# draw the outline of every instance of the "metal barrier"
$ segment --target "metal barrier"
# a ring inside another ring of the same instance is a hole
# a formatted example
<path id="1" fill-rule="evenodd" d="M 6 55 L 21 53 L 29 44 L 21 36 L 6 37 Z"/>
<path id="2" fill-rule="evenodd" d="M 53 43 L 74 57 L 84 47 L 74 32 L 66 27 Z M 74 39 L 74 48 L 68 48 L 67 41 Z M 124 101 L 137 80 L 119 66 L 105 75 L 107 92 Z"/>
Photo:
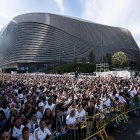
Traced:
<path id="1" fill-rule="evenodd" d="M 77 130 L 69 130 L 64 133 L 66 134 L 60 134 L 52 137 L 52 140 L 82 140 L 86 138 L 87 137 L 86 134 L 86 127 L 84 127 L 82 128 L 80 130 L 80 128 Z"/>
<path id="2" fill-rule="evenodd" d="M 80 124 L 78 128 L 80 129 L 76 130 L 78 129 L 72 130 L 67 130 L 64 134 L 58 135 L 52 137 L 52 140 L 88 140 L 96 135 L 98 135 L 103 140 L 104 140 L 104 137 L 108 137 L 108 136 L 105 130 L 105 127 L 110 123 L 120 119 L 124 121 L 122 122 L 126 123 L 128 120 L 126 116 L 127 113 L 137 111 L 140 115 L 140 102 L 133 102 L 133 103 L 129 108 L 124 104 L 119 105 L 118 109 L 117 111 L 115 107 L 106 108 L 101 111 L 101 113 L 99 113 L 92 117 L 87 118 L 86 123 Z"/>
<path id="3" fill-rule="evenodd" d="M 127 113 L 136 111 L 137 113 L 138 111 L 140 116 L 140 102 L 132 102 L 135 103 L 131 106 L 129 107 L 131 108 L 126 108 L 125 104 L 120 105 L 119 107 L 119 111 L 117 112 L 116 113 L 115 108 L 111 108 L 112 111 L 108 114 L 105 114 L 105 123 L 101 126 L 100 124 L 103 124 L 100 122 L 103 122 L 104 121 L 104 117 L 102 120 L 100 119 L 99 118 L 99 114 L 97 118 L 99 119 L 96 120 L 97 128 L 98 128 L 96 133 L 95 133 L 91 135 L 85 139 L 83 140 L 88 140 L 96 135 L 100 135 L 101 139 L 104 140 L 104 136 L 107 137 L 108 137 L 106 131 L 105 132 L 105 127 L 111 122 L 116 121 L 114 120 L 121 118 L 125 124 L 128 120 L 126 116 Z"/>

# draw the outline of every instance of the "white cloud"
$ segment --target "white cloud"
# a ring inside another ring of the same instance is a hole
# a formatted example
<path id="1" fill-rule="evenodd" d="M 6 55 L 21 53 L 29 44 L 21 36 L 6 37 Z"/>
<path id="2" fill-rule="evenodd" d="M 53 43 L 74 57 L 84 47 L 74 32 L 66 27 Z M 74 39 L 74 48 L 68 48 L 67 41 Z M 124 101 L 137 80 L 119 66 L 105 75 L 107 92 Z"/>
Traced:
<path id="1" fill-rule="evenodd" d="M 1 12 L 0 11 L 0 16 L 10 21 L 13 21 L 14 23 L 18 23 L 10 17 Z"/>
<path id="2" fill-rule="evenodd" d="M 140 41 L 138 41 L 137 44 L 140 48 Z"/>
<path id="3" fill-rule="evenodd" d="M 106 25 L 123 27 L 129 29 L 132 33 L 137 42 L 138 45 L 140 41 L 140 28 L 139 14 L 140 10 L 138 6 L 136 6 L 140 4 L 140 1 L 136 0 L 115 0 L 117 1 L 111 0 L 80 0 L 80 2 L 82 6 L 85 5 L 83 9 L 83 13 L 82 18 L 85 19 L 102 24 L 106 24 Z M 139 34 L 139 37 L 135 37 L 138 36 Z"/>
<path id="4" fill-rule="evenodd" d="M 82 18 L 84 18 L 94 21 L 99 22 L 103 24 L 116 24 L 119 19 L 120 21 L 120 18 L 124 18 L 123 19 L 127 16 L 125 15 L 129 15 L 130 9 L 129 7 L 131 6 L 132 0 L 116 0 L 118 1 L 109 0 L 105 1 L 107 0 L 80 0 L 80 2 L 85 2 L 85 5 L 83 14 Z"/>
<path id="5" fill-rule="evenodd" d="M 62 14 L 64 14 L 64 0 L 54 0 L 57 4 L 59 7 Z"/>

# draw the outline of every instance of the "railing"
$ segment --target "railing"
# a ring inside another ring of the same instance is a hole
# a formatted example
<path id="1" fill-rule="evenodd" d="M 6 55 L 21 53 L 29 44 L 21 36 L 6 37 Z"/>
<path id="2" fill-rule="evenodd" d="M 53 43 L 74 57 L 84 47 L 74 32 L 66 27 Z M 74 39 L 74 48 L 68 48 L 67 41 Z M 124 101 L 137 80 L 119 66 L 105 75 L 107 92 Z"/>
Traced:
<path id="1" fill-rule="evenodd" d="M 89 140 L 93 137 L 97 135 L 98 136 L 103 140 L 106 138 L 104 137 L 108 137 L 107 132 L 106 134 L 105 128 L 108 124 L 112 122 L 113 123 L 118 120 L 122 120 L 125 124 L 128 120 L 127 116 L 126 114 L 130 112 L 132 113 L 139 114 L 140 116 L 140 101 L 135 102 L 137 101 L 131 103 L 130 107 L 126 106 L 126 104 L 122 104 L 118 106 L 120 107 L 117 109 L 114 107 L 106 108 L 104 109 L 99 113 L 92 117 L 88 118 L 87 117 L 86 123 L 81 124 L 78 130 L 76 129 L 72 130 L 68 130 L 63 134 L 57 135 L 52 137 L 52 140 Z"/>

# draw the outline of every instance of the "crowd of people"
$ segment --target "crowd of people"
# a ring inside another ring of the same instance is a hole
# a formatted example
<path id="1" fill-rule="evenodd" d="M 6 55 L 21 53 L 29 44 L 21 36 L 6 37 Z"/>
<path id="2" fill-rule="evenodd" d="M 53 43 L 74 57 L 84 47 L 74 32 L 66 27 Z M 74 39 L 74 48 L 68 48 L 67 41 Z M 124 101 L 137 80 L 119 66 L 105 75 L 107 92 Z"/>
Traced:
<path id="1" fill-rule="evenodd" d="M 75 130 L 79 130 L 79 124 L 86 123 L 87 118 L 94 118 L 95 114 L 96 114 L 105 108 L 115 107 L 116 111 L 119 111 L 119 105 L 123 104 L 128 107 L 132 104 L 131 100 L 138 100 L 140 104 L 140 80 L 136 78 L 123 78 L 110 76 L 108 77 L 83 77 L 77 78 L 70 76 L 43 75 L 41 76 L 37 75 L 23 74 L 2 74 L 1 72 L 0 77 L 0 136 L 1 140 L 50 140 L 54 136 L 60 135 L 65 133 L 69 129 Z"/>

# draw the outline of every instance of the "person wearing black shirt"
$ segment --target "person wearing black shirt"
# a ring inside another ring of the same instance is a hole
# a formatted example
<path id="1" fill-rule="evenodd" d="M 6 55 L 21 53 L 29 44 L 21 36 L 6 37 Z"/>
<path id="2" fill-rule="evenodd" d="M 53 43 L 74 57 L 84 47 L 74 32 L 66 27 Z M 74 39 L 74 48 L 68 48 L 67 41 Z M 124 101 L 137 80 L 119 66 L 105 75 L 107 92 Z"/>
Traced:
<path id="1" fill-rule="evenodd" d="M 93 117 L 95 112 L 94 105 L 92 101 L 91 102 L 90 100 L 89 105 L 86 109 L 87 115 L 89 117 Z"/>
<path id="2" fill-rule="evenodd" d="M 87 108 L 86 109 L 86 113 L 88 120 L 87 119 L 88 126 L 87 124 L 88 128 L 86 129 L 90 130 L 86 132 L 93 132 L 95 129 L 95 119 L 94 121 L 95 110 L 94 106 L 93 101 L 89 101 L 89 104 Z"/>

